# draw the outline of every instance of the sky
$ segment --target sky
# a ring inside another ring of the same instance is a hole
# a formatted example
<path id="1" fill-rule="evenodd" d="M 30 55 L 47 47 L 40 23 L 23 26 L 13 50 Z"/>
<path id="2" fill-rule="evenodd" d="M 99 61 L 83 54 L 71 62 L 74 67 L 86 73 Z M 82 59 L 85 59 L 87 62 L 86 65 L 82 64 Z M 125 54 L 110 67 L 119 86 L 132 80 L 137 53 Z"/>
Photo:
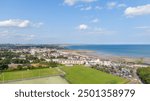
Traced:
<path id="1" fill-rule="evenodd" d="M 11 44 L 150 44 L 150 0 L 0 0 L 0 44 L 10 43 Z"/>

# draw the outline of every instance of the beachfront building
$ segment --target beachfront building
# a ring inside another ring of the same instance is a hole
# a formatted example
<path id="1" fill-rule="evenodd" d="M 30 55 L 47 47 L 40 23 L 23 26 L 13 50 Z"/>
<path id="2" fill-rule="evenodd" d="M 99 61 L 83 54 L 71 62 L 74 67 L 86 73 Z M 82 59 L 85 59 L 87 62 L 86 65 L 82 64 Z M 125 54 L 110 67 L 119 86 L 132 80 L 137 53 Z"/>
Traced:
<path id="1" fill-rule="evenodd" d="M 52 59 L 53 62 L 55 62 L 66 65 L 74 65 L 79 64 L 77 65 L 82 65 L 86 62 L 81 60 L 77 60 L 63 59 Z"/>
<path id="2" fill-rule="evenodd" d="M 112 62 L 110 61 L 99 61 L 99 65 L 110 67 L 112 66 Z"/>
<path id="3" fill-rule="evenodd" d="M 136 68 L 149 67 L 149 65 L 136 64 L 135 64 L 130 67 Z"/>

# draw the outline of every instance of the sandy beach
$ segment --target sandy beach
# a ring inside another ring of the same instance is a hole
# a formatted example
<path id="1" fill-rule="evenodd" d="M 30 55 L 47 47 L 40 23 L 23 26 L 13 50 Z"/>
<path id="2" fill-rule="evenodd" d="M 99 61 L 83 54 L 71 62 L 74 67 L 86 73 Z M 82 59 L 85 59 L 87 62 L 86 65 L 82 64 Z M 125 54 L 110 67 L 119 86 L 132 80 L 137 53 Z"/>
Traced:
<path id="1" fill-rule="evenodd" d="M 150 58 L 144 57 L 140 58 L 142 57 L 134 57 L 124 56 L 120 56 L 109 54 L 103 53 L 99 53 L 95 51 L 89 50 L 69 50 L 69 51 L 80 54 L 81 55 L 93 57 L 99 58 L 103 60 L 110 60 L 115 62 L 119 62 L 117 61 L 122 62 L 127 62 L 131 63 L 129 62 L 134 63 L 141 63 L 139 62 L 146 64 L 150 64 Z"/>

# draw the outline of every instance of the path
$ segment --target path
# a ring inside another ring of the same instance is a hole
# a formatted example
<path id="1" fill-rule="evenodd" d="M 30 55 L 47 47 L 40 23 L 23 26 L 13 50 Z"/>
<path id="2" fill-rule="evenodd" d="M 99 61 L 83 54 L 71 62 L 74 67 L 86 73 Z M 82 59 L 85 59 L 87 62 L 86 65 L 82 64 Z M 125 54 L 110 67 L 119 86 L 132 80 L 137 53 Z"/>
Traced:
<path id="1" fill-rule="evenodd" d="M 64 75 L 67 74 L 62 70 L 60 68 L 60 67 L 55 68 Z"/>

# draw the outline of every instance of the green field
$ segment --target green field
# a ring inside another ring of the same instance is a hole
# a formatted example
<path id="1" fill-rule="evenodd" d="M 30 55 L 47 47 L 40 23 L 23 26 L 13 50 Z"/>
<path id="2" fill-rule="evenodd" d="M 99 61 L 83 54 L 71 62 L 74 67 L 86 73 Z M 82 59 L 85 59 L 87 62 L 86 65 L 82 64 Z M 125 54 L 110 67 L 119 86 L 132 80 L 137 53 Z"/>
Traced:
<path id="1" fill-rule="evenodd" d="M 57 75 L 62 74 L 55 68 L 43 68 L 41 69 L 37 69 L 29 70 L 17 71 L 5 72 L 1 74 L 0 75 L 0 82 L 6 82 L 16 80 L 20 80 L 32 78 L 41 77 L 55 75 Z"/>
<path id="2" fill-rule="evenodd" d="M 60 76 L 49 76 L 51 77 L 46 77 L 31 79 L 18 81 L 8 82 L 8 84 L 68 84 L 68 83 L 65 79 Z"/>
<path id="3" fill-rule="evenodd" d="M 103 72 L 90 68 L 82 66 L 76 66 L 72 67 L 64 67 L 61 69 L 65 72 L 66 72 L 65 78 L 69 83 L 74 84 L 121 84 L 128 83 L 128 80 L 127 80 L 123 78 L 119 77 L 109 74 Z"/>
<path id="4" fill-rule="evenodd" d="M 1 74 L 0 75 L 0 83 L 7 83 L 24 84 L 54 84 L 52 83 L 60 84 L 58 83 L 64 84 L 68 83 L 75 84 L 121 84 L 128 83 L 128 80 L 127 80 L 123 78 L 119 77 L 96 70 L 88 67 L 76 65 L 77 66 L 69 67 L 64 66 L 60 68 L 46 68 L 38 69 L 26 70 L 18 71 L 4 72 Z M 64 75 L 64 78 L 63 78 L 59 75 Z"/>

